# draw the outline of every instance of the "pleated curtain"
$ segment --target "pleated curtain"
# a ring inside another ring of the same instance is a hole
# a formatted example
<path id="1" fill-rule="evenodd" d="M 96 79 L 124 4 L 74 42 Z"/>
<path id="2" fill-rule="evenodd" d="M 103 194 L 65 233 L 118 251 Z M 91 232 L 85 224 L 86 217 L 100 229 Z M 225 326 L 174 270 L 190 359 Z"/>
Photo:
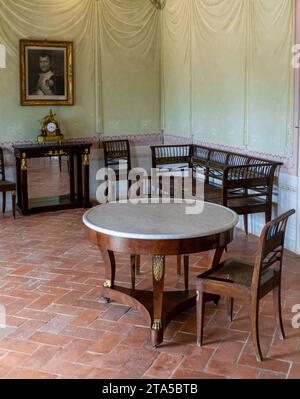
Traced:
<path id="1" fill-rule="evenodd" d="M 190 137 L 209 143 L 215 143 L 280 155 L 288 155 L 291 151 L 293 132 L 293 119 L 294 71 L 292 67 L 292 48 L 295 38 L 295 0 L 173 0 L 161 1 L 161 7 L 148 0 L 0 0 L 0 40 L 7 48 L 7 68 L 0 73 L 0 108 L 1 112 L 0 141 L 12 137 L 20 139 L 29 137 L 38 126 L 38 119 L 48 111 L 48 107 L 19 107 L 19 38 L 69 40 L 74 41 L 75 55 L 74 65 L 76 105 L 72 107 L 55 107 L 66 132 L 75 137 L 89 136 L 98 133 L 113 135 L 154 133 L 163 128 L 167 134 Z"/>

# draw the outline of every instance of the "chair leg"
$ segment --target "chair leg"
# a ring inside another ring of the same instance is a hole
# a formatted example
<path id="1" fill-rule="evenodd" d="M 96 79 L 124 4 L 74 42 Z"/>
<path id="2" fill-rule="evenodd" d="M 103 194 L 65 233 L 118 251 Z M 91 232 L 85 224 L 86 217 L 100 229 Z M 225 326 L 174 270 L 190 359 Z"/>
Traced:
<path id="1" fill-rule="evenodd" d="M 188 255 L 184 255 L 184 280 L 185 290 L 188 290 L 189 286 L 189 257 Z"/>
<path id="2" fill-rule="evenodd" d="M 197 290 L 197 300 L 196 307 L 197 323 L 196 321 L 197 327 L 197 344 L 198 346 L 202 346 L 203 342 L 203 333 L 204 319 L 205 309 L 204 292 L 202 291 Z"/>
<path id="3" fill-rule="evenodd" d="M 234 302 L 233 298 L 227 297 L 227 306 L 228 318 L 231 323 L 233 320 L 233 302 Z"/>
<path id="4" fill-rule="evenodd" d="M 259 301 L 254 301 L 256 302 L 251 305 L 251 334 L 252 340 L 254 347 L 257 361 L 261 361 L 263 360 L 259 339 L 258 323 L 259 311 Z"/>
<path id="5" fill-rule="evenodd" d="M 181 255 L 177 255 L 177 275 L 181 275 Z"/>
<path id="6" fill-rule="evenodd" d="M 11 193 L 12 203 L 12 207 L 13 217 L 15 220 L 16 206 L 16 193 L 17 192 L 13 191 Z"/>
<path id="7" fill-rule="evenodd" d="M 275 317 L 279 331 L 279 335 L 282 340 L 285 339 L 285 335 L 282 318 L 281 305 L 281 289 L 280 284 L 273 289 L 273 301 Z"/>
<path id="8" fill-rule="evenodd" d="M 248 235 L 248 214 L 244 214 L 243 217 L 244 220 L 244 224 L 245 234 Z"/>
<path id="9" fill-rule="evenodd" d="M 136 265 L 136 257 L 135 255 L 131 255 L 130 257 L 131 273 L 131 284 L 132 290 L 135 290 L 135 281 Z"/>
<path id="10" fill-rule="evenodd" d="M 60 155 L 59 157 L 59 167 L 60 173 L 62 170 L 62 160 Z"/>
<path id="11" fill-rule="evenodd" d="M 135 257 L 136 267 L 136 273 L 138 276 L 141 272 L 140 271 L 140 255 L 136 255 Z"/>
<path id="12" fill-rule="evenodd" d="M 268 209 L 265 213 L 265 223 L 269 223 L 267 222 L 271 221 L 272 215 L 272 210 L 271 213 Z"/>
<path id="13" fill-rule="evenodd" d="M 6 205 L 6 193 L 4 190 L 2 193 L 2 201 L 3 199 L 2 206 L 2 211 L 3 215 L 5 213 Z"/>

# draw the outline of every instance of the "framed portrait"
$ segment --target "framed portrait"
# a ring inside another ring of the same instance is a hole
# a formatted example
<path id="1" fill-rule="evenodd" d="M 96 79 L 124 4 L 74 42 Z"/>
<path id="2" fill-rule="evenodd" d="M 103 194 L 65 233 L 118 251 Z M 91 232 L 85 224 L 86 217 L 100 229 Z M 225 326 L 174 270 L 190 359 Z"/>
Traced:
<path id="1" fill-rule="evenodd" d="M 74 105 L 73 82 L 73 43 L 64 41 L 20 40 L 20 95 L 21 105 Z"/>

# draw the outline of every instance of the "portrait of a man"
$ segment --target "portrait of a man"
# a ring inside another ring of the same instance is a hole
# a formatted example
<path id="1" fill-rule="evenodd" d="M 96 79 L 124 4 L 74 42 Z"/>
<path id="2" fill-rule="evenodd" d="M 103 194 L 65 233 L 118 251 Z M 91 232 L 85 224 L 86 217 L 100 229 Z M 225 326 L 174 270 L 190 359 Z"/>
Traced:
<path id="1" fill-rule="evenodd" d="M 43 95 L 47 96 L 58 95 L 64 95 L 64 74 L 60 73 L 58 74 L 56 71 L 55 65 L 53 64 L 51 54 L 46 52 L 39 55 L 39 66 L 40 70 L 37 77 L 35 79 L 32 75 L 31 84 L 29 88 L 29 94 L 38 96 Z M 31 77 L 29 74 L 29 78 Z"/>
<path id="2" fill-rule="evenodd" d="M 73 92 L 72 59 L 72 46 L 70 42 L 33 42 L 22 40 L 21 43 L 21 105 L 73 105 Z"/>

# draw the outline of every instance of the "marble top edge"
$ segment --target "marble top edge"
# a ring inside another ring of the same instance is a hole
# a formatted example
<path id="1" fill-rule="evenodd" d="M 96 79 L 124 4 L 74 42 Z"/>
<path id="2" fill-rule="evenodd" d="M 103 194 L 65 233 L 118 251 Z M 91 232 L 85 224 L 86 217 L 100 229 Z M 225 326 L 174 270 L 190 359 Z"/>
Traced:
<path id="1" fill-rule="evenodd" d="M 100 233 L 116 237 L 123 238 L 159 240 L 160 239 L 183 239 L 203 237 L 224 232 L 235 227 L 239 220 L 238 215 L 232 210 L 217 204 L 209 203 L 197 200 L 197 202 L 205 206 L 205 212 L 194 215 L 188 214 L 186 218 L 180 218 L 179 211 L 182 211 L 182 205 L 189 206 L 183 202 L 178 204 L 125 204 L 120 203 L 99 205 L 86 211 L 83 217 L 83 223 L 91 229 Z M 155 205 L 160 207 L 157 214 L 149 211 L 149 207 L 143 209 L 147 211 L 144 222 L 145 227 L 140 227 L 140 222 L 143 221 L 144 214 L 138 215 L 138 208 L 144 205 Z M 123 214 L 117 212 L 112 215 L 105 211 L 109 207 L 119 205 L 115 210 L 119 211 L 123 208 L 127 208 L 127 213 Z M 102 210 L 101 214 L 96 215 L 96 217 L 101 217 L 101 223 L 90 219 L 91 214 L 95 217 L 96 210 Z M 168 211 L 169 215 L 159 214 L 163 208 Z M 215 211 L 212 215 L 213 209 L 217 209 L 217 220 L 213 220 Z M 166 217 L 164 225 L 161 223 L 162 217 Z M 220 223 L 220 218 L 225 219 L 223 223 Z M 135 210 L 134 214 L 130 215 L 130 211 Z M 164 231 L 169 228 L 175 231 Z M 169 206 L 176 207 L 178 211 L 176 214 L 176 209 Z M 199 217 L 198 222 L 195 218 Z"/>

